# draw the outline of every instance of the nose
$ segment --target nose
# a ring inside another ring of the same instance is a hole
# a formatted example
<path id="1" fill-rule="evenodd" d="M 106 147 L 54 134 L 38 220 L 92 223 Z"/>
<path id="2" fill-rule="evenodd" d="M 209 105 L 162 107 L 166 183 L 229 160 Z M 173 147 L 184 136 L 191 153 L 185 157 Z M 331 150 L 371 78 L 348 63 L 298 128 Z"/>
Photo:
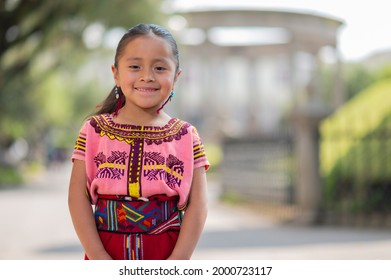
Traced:
<path id="1" fill-rule="evenodd" d="M 141 71 L 140 80 L 146 82 L 150 82 L 155 80 L 153 72 L 151 69 L 143 69 L 143 71 Z"/>

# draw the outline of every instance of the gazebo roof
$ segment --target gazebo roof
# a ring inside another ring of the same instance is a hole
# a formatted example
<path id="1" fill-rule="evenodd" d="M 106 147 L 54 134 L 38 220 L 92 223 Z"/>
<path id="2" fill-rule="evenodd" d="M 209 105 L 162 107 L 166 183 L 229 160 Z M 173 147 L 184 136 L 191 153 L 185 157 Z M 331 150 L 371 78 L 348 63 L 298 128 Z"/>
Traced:
<path id="1" fill-rule="evenodd" d="M 246 11 L 261 12 L 259 11 L 268 12 L 274 12 L 292 14 L 310 15 L 335 21 L 343 24 L 344 21 L 336 15 L 330 12 L 326 12 L 315 5 L 311 5 L 311 2 L 302 3 L 304 2 L 290 0 L 288 1 L 264 0 L 221 0 L 185 0 L 187 1 L 179 0 L 168 0 L 163 7 L 168 11 L 185 14 L 188 13 L 213 12 Z"/>

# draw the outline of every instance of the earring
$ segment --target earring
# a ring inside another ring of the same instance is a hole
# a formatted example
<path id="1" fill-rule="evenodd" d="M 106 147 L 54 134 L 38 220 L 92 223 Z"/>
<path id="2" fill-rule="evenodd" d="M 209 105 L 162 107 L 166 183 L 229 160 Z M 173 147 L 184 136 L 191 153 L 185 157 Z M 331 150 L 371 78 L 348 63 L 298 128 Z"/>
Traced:
<path id="1" fill-rule="evenodd" d="M 168 102 L 172 100 L 170 99 L 172 99 L 174 95 L 174 91 L 172 90 L 168 98 L 163 104 L 156 112 L 158 115 L 159 113 Z"/>
<path id="2" fill-rule="evenodd" d="M 174 96 L 174 91 L 172 90 L 170 94 L 169 98 L 170 102 L 171 100 Z"/>
<path id="3" fill-rule="evenodd" d="M 115 90 L 115 96 L 118 101 L 119 98 L 118 88 L 116 85 Z"/>
<path id="4" fill-rule="evenodd" d="M 115 96 L 117 100 L 117 105 L 113 115 L 116 116 L 117 116 L 120 109 L 122 108 L 123 104 L 123 98 L 120 97 L 122 96 L 120 96 L 118 87 L 116 85 L 115 90 Z"/>

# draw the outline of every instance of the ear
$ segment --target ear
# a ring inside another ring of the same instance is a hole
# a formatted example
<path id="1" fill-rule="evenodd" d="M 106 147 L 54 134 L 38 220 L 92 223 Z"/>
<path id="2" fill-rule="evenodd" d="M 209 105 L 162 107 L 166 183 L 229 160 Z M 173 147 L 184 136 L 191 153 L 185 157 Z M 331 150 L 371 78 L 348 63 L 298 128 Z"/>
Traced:
<path id="1" fill-rule="evenodd" d="M 174 84 L 175 84 L 180 75 L 182 71 L 181 67 L 176 74 L 174 78 Z"/>
<path id="2" fill-rule="evenodd" d="M 111 68 L 113 75 L 113 77 L 115 81 L 116 85 L 120 85 L 119 84 L 118 69 L 113 65 L 112 64 Z"/>

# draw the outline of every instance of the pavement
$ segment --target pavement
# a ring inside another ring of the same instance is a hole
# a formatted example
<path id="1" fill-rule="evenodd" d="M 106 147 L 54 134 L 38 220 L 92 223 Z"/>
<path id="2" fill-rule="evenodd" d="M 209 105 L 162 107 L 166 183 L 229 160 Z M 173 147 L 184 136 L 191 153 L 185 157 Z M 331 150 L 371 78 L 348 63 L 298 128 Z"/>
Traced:
<path id="1" fill-rule="evenodd" d="M 265 214 L 247 207 L 226 204 L 219 201 L 220 188 L 218 182 L 210 181 L 209 186 L 209 214 L 202 237 L 192 258 L 196 260 L 370 260 L 391 259 L 391 232 L 386 229 L 364 229 L 324 226 L 313 227 L 284 224 Z M 24 186 L 4 188 L 0 189 L 0 210 L 2 214 L 0 230 L 0 260 L 79 260 L 83 258 L 83 252 L 73 228 L 67 207 L 67 192 L 71 165 L 60 165 L 44 172 L 40 177 L 36 178 Z"/>

